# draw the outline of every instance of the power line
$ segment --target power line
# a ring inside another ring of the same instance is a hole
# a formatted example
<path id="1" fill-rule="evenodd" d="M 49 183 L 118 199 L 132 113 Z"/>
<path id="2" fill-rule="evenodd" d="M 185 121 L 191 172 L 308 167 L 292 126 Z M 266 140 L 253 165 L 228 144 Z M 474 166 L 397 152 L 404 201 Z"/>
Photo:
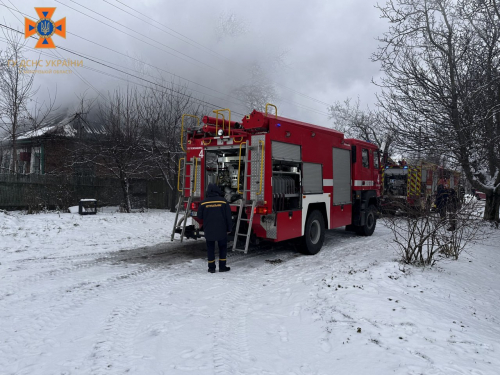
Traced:
<path id="1" fill-rule="evenodd" d="M 99 22 L 119 32 L 135 39 L 141 42 L 163 51 L 184 61 L 190 62 L 189 61 L 170 52 L 162 49 L 154 45 L 136 37 L 124 31 L 117 28 L 89 15 L 62 2 L 58 0 L 53 0 L 56 2 Z M 219 69 L 181 52 L 167 45 L 157 41 L 135 30 L 131 30 L 137 34 L 143 37 L 167 48 L 198 63 L 206 66 L 215 70 L 221 71 Z M 71 0 L 71 1 L 84 8 L 104 18 L 121 26 L 122 27 L 127 28 L 127 26 L 115 21 L 108 17 L 103 15 L 80 4 L 75 1 Z"/>
<path id="2" fill-rule="evenodd" d="M 95 62 L 99 60 L 99 61 L 114 65 L 119 67 L 123 69 L 127 69 L 138 74 L 149 77 L 153 79 L 158 78 L 149 74 L 140 72 L 131 68 L 123 66 L 118 64 L 83 53 L 79 53 L 84 57 L 90 60 Z M 190 88 L 189 91 L 200 93 L 200 94 L 210 96 L 220 100 L 224 100 L 232 104 L 237 105 L 242 105 L 244 102 L 237 98 L 233 98 L 240 101 L 242 103 L 237 103 L 226 100 L 228 99 L 218 97 L 201 91 Z M 201 85 L 201 86 L 218 93 L 222 95 L 226 95 L 224 93 L 211 88 L 206 86 Z M 67 49 L 60 47 L 60 48 L 72 53 L 79 54 L 77 52 Z M 97 72 L 106 73 L 96 69 L 92 69 Z M 176 86 L 181 87 L 181 85 L 172 83 Z M 120 77 L 109 75 L 113 77 L 118 78 Z M 30 48 L 31 49 L 36 51 L 34 48 Z M 191 82 L 197 84 L 193 81 L 188 81 Z M 89 67 L 84 66 L 85 69 Z"/>
<path id="3" fill-rule="evenodd" d="M 85 83 L 94 89 L 98 95 L 103 96 L 90 82 L 81 76 L 75 71 L 78 77 Z M 73 51 L 60 47 L 62 49 L 75 54 L 82 56 L 94 62 L 98 62 L 98 58 L 93 57 L 88 55 L 80 55 Z M 191 91 L 197 92 L 203 95 L 208 95 L 220 100 L 227 100 L 222 98 L 216 97 L 212 95 L 196 90 L 190 89 Z M 201 85 L 201 86 L 205 87 L 210 90 L 212 90 L 224 95 L 224 93 L 218 91 L 208 87 Z M 130 68 L 121 66 L 124 69 L 128 69 L 140 74 L 139 72 Z M 105 72 L 95 69 L 89 69 L 98 72 L 102 74 L 106 74 Z M 123 79 L 120 77 L 107 74 L 108 76 L 119 79 Z M 229 102 L 229 103 L 237 105 L 242 105 L 241 103 Z M 120 67 L 120 65 L 106 61 L 107 63 L 116 65 Z M 21 22 L 15 15 L 11 12 L 18 21 Z M 142 74 L 151 77 L 156 78 L 149 75 L 142 73 Z M 123 73 L 127 74 L 129 73 L 118 70 Z M 117 69 L 108 66 L 109 68 L 117 70 Z M 52 57 L 52 56 L 45 54 L 43 55 Z M 15 9 L 22 14 L 17 8 Z M 100 59 L 102 62 L 106 60 Z M 193 96 L 195 100 L 199 100 Z M 11 11 L 10 7 L 8 11 Z M 189 82 L 197 83 L 193 81 Z M 4 5 L 3 1 L 0 0 Z M 16 6 L 11 3 L 14 7 Z M 147 87 L 142 85 L 140 86 Z M 90 68 L 84 67 L 88 69 Z M 171 74 L 173 73 L 167 72 Z M 140 60 L 135 59 L 138 61 Z M 240 99 L 235 98 L 238 100 Z"/>
<path id="4" fill-rule="evenodd" d="M 113 52 L 114 52 L 151 67 L 162 71 L 182 79 L 186 81 L 200 86 L 212 91 L 214 91 L 222 95 L 226 95 L 225 94 L 217 90 L 177 75 L 164 69 L 155 66 L 144 62 L 141 60 L 134 58 L 105 46 L 74 34 L 69 33 L 87 41 L 98 45 Z M 89 60 L 99 60 L 104 61 L 110 64 L 115 64 L 113 65 L 120 66 L 119 64 L 109 62 L 105 60 L 87 55 L 83 57 L 89 58 Z M 102 94 L 86 80 L 82 77 L 78 76 L 82 81 L 93 88 L 98 94 L 102 96 Z M 195 90 L 191 89 L 191 91 L 199 92 L 199 93 L 217 98 L 218 99 L 222 99 L 212 95 Z M 244 102 L 237 98 L 233 98 L 240 101 L 242 103 L 229 102 L 235 104 L 241 106 Z M 16 11 L 26 16 L 31 16 L 20 12 L 16 7 Z M 130 68 L 121 67 L 130 70 L 138 72 Z M 9 11 L 12 9 L 8 7 Z M 58 47 L 62 49 L 62 47 Z"/>
<path id="5" fill-rule="evenodd" d="M 188 97 L 194 100 L 204 104 L 209 105 L 216 108 L 224 108 L 222 107 L 198 98 L 189 95 L 160 84 L 121 70 L 95 60 L 84 56 L 79 53 L 72 51 L 63 47 L 58 47 L 58 48 L 80 57 L 86 58 L 98 64 L 117 71 L 142 81 L 144 81 L 155 86 L 160 87 L 177 94 Z M 18 33 L 23 34 L 23 33 L 19 31 L 7 26 L 1 23 L 0 26 L 10 30 Z M 244 116 L 244 114 L 234 111 L 231 112 Z M 31 37 L 35 39 L 37 38 Z"/>
<path id="6" fill-rule="evenodd" d="M 118 0 L 115 1 L 130 9 L 136 13 L 141 15 L 147 18 L 147 20 L 142 19 L 135 14 L 133 14 L 113 4 L 106 0 L 103 1 L 116 8 L 136 18 L 141 20 L 149 25 L 154 27 L 190 45 L 198 48 L 202 48 L 208 52 L 229 62 L 235 63 L 235 61 L 224 56 L 203 45 L 181 33 L 149 17 L 143 13 Z M 151 24 L 151 21 L 155 23 L 160 25 L 176 34 L 180 35 L 182 38 L 176 36 L 169 32 Z M 187 41 L 182 39 L 183 38 L 187 39 Z"/>
<path id="7" fill-rule="evenodd" d="M 161 92 L 163 91 L 152 86 L 149 86 L 135 82 L 131 82 L 123 77 L 117 76 L 92 67 L 82 66 L 82 68 L 92 71 L 117 79 L 131 83 L 136 86 L 143 87 L 152 90 Z M 157 84 L 155 85 L 177 93 L 183 96 L 185 96 L 195 101 L 197 101 L 203 104 L 210 104 L 212 107 L 223 108 L 202 100 L 185 93 L 181 93 L 164 86 Z M 55 57 L 47 53 L 39 53 L 42 55 L 50 57 Z M 7 43 L 10 42 L 6 39 L 0 37 L 0 41 L 1 40 Z M 99 92 L 96 92 L 100 95 L 107 101 L 108 99 Z M 245 115 L 235 111 L 231 112 L 243 116 Z M 23 48 L 33 49 L 34 48 L 24 46 Z M 5 25 L 0 24 L 1 27 Z M 93 86 L 91 87 L 97 91 Z M 89 81 L 85 81 L 84 83 Z"/>
<path id="8" fill-rule="evenodd" d="M 95 91 L 98 96 L 100 96 L 106 100 L 105 96 L 98 90 L 87 80 L 76 71 L 75 70 L 76 75 L 83 83 L 87 85 Z M 54 55 L 51 55 L 43 54 L 51 57 L 53 56 L 56 57 L 56 52 L 60 57 L 61 55 L 57 50 L 55 51 L 50 51 Z M 10 0 L 6 0 L 14 7 L 18 13 L 23 14 L 23 13 L 19 11 L 19 10 Z M 13 14 L 11 9 L 7 7 L 9 10 L 20 23 L 22 24 L 24 23 L 20 20 Z M 4 6 L 6 6 L 5 5 L 2 0 L 0 0 Z M 31 49 L 35 50 L 32 48 L 31 48 Z"/>
<path id="9" fill-rule="evenodd" d="M 68 5 L 59 1 L 60 0 L 54 0 L 57 2 L 77 12 L 90 18 L 126 35 L 131 35 L 87 14 Z M 309 107 L 295 102 L 282 99 L 283 102 L 289 103 L 296 106 L 300 106 L 307 110 L 312 111 L 325 116 L 329 116 L 330 115 L 314 108 Z M 90 11 L 123 27 L 127 27 L 126 26 L 112 19 L 86 7 L 73 0 L 69 0 L 76 4 Z M 321 103 L 321 102 L 304 94 L 275 82 L 274 83 L 298 94 Z M 145 37 L 150 40 L 178 52 L 178 51 L 168 46 L 142 34 L 134 30 L 138 34 Z M 224 72 L 212 66 L 190 57 L 192 59 L 202 64 L 219 72 L 220 73 Z M 145 42 L 138 38 L 131 36 L 134 38 L 162 51 L 172 54 L 162 49 L 149 43 Z M 137 18 L 144 22 L 146 22 L 140 18 Z M 329 103 L 322 102 L 327 105 L 329 105 Z M 68 34 L 77 35 L 68 32 Z M 188 55 L 182 54 L 185 56 L 189 57 Z M 83 39 L 87 40 L 89 39 L 81 38 Z M 181 57 L 175 56 L 179 58 Z"/>
<path id="10" fill-rule="evenodd" d="M 137 10 L 119 0 L 114 0 L 137 13 L 142 15 L 146 17 L 150 21 L 152 21 L 168 29 L 195 43 L 201 47 L 214 54 L 222 58 L 235 64 L 237 64 L 237 62 L 211 50 L 211 49 L 203 45 L 165 25 L 151 18 Z M 331 104 L 312 97 L 306 94 L 304 94 L 294 89 L 274 81 L 270 81 L 280 86 L 297 94 L 319 103 L 329 106 Z M 102 0 L 105 2 L 133 16 L 138 19 L 151 25 L 149 22 L 134 15 L 112 4 L 106 0 Z M 173 34 L 167 33 L 171 36 Z"/>
<path id="11" fill-rule="evenodd" d="M 167 71 L 166 70 L 147 63 L 141 60 L 134 58 L 115 50 L 75 34 L 68 32 L 70 34 L 86 41 L 97 45 L 101 47 L 124 56 L 141 63 L 167 73 L 191 83 L 198 85 L 205 88 L 219 93 L 224 95 L 225 94 L 216 90 L 180 76 L 174 73 Z M 325 116 L 329 116 L 329 114 L 321 111 L 315 108 L 309 107 L 299 103 L 282 99 L 281 102 L 289 103 L 295 106 L 300 107 L 306 110 Z M 54 0 L 62 4 L 67 6 L 71 9 L 99 22 L 118 31 L 130 36 L 130 34 L 124 32 L 95 18 L 84 13 L 57 0 Z M 134 37 L 134 38 L 155 48 L 173 55 L 173 54 L 158 47 Z M 125 26 L 104 16 L 97 12 L 91 10 L 91 11 L 124 27 Z M 20 11 L 16 8 L 17 12 L 26 16 L 30 16 Z M 79 55 L 77 52 L 65 49 L 69 52 Z M 86 83 L 90 86 L 97 92 L 97 90 L 87 81 Z M 71 0 L 77 4 L 87 9 L 89 9 L 80 4 L 75 1 Z M 12 9 L 8 7 L 2 2 L 3 6 L 10 10 Z M 97 63 L 97 58 L 92 59 L 88 58 Z M 86 81 L 83 77 L 78 77 L 82 80 Z M 240 98 L 235 98 L 235 99 L 243 102 Z M 207 66 L 213 68 L 209 64 L 204 64 Z M 203 93 L 205 95 L 214 96 L 209 94 Z M 203 63 L 198 60 L 194 59 L 195 60 L 203 64 Z M 147 37 L 148 39 L 152 40 L 151 38 Z M 117 66 L 119 64 L 113 63 Z M 305 95 L 298 92 L 298 94 Z M 113 67 L 107 67 L 113 69 Z M 65 48 L 59 47 L 61 49 Z M 216 70 L 220 72 L 217 68 Z M 288 89 L 293 91 L 293 89 Z M 181 58 L 175 55 L 174 56 Z M 133 69 L 127 68 L 131 70 Z M 126 72 L 123 73 L 127 74 Z"/>

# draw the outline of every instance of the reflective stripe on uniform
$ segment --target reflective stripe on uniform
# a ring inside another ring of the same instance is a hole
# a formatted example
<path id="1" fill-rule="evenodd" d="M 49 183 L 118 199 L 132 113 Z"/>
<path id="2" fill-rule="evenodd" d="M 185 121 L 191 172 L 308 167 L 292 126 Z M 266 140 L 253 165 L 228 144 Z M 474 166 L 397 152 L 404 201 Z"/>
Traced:
<path id="1" fill-rule="evenodd" d="M 222 201 L 207 201 L 209 202 L 204 202 L 200 204 L 202 205 L 211 204 L 218 203 L 222 203 L 226 204 L 228 202 Z"/>
<path id="2" fill-rule="evenodd" d="M 219 261 L 226 261 L 226 259 L 219 259 Z"/>
<path id="3" fill-rule="evenodd" d="M 216 261 L 214 260 L 209 260 L 208 263 L 212 263 Z"/>

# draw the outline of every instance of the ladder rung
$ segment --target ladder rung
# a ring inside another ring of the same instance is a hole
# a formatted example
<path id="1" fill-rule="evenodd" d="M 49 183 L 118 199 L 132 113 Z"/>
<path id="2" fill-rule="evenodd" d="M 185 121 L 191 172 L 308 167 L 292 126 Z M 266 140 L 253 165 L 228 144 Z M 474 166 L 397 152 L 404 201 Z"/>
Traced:
<path id="1" fill-rule="evenodd" d="M 238 234 L 235 235 L 237 236 L 241 236 L 248 237 L 248 234 L 242 234 L 238 233 Z"/>

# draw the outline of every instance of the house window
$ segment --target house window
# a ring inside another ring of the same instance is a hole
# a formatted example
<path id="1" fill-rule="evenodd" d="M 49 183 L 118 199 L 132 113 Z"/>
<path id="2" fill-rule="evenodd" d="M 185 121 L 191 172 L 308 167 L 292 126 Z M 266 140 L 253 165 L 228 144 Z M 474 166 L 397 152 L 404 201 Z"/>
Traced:
<path id="1" fill-rule="evenodd" d="M 8 151 L 3 154 L 3 161 L 2 165 L 0 165 L 2 174 L 3 173 L 8 173 L 10 168 L 11 157 L 9 152 Z"/>
<path id="2" fill-rule="evenodd" d="M 40 154 L 39 152 L 35 152 L 34 154 L 33 167 L 32 173 L 39 174 L 40 174 Z"/>
<path id="3" fill-rule="evenodd" d="M 376 150 L 373 154 L 373 164 L 375 169 L 378 169 L 379 167 L 379 152 L 377 151 Z"/>
<path id="4" fill-rule="evenodd" d="M 369 168 L 369 154 L 367 149 L 362 149 L 362 163 L 364 168 Z"/>
<path id="5" fill-rule="evenodd" d="M 24 164 L 27 163 L 19 160 L 18 161 L 18 165 L 17 163 L 18 169 L 18 173 L 20 174 L 24 174 L 26 169 L 26 165 Z"/>

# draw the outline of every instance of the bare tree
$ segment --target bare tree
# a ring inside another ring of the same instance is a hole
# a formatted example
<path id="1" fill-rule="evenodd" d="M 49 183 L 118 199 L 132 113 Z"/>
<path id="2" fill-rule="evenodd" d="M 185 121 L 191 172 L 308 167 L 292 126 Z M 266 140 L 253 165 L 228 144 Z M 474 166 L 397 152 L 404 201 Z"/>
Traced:
<path id="1" fill-rule="evenodd" d="M 284 66 L 284 60 L 283 60 L 285 52 L 275 55 L 275 58 L 271 60 L 271 65 L 265 66 L 260 62 L 254 61 L 248 68 L 249 76 L 247 80 L 242 82 L 239 82 L 232 92 L 239 100 L 243 102 L 246 109 L 249 113 L 255 109 L 259 111 L 264 111 L 266 104 L 273 102 L 278 98 L 278 92 L 275 84 L 271 78 L 272 72 L 276 70 L 281 66 Z"/>
<path id="2" fill-rule="evenodd" d="M 500 62 L 498 0 L 486 2 L 482 0 L 464 1 L 440 0 L 388 0 L 385 5 L 378 7 L 390 24 L 389 31 L 379 38 L 380 46 L 372 58 L 381 63 L 385 76 L 378 84 L 384 89 L 379 97 L 379 105 L 392 116 L 391 124 L 396 145 L 413 152 L 439 150 L 451 164 L 462 169 L 472 186 L 486 193 L 487 197 L 484 219 L 499 221 L 500 191 L 500 119 L 499 115 L 500 91 L 498 68 Z"/>
<path id="3" fill-rule="evenodd" d="M 368 108 L 364 110 L 360 108 L 360 100 L 359 96 L 354 103 L 350 97 L 343 102 L 338 101 L 329 107 L 328 110 L 330 117 L 333 121 L 335 129 L 344 133 L 349 137 L 357 138 L 375 143 L 385 154 L 389 154 L 389 150 L 392 143 L 392 137 L 383 120 L 381 114 Z"/>
<path id="4" fill-rule="evenodd" d="M 235 37 L 243 35 L 248 32 L 248 28 L 245 20 L 238 16 L 235 12 L 225 11 L 219 15 L 215 25 L 215 30 L 216 38 L 218 42 L 222 41 L 226 37 Z"/>
<path id="5" fill-rule="evenodd" d="M 8 31 L 4 31 L 4 35 L 7 40 L 7 49 L 3 51 L 0 57 L 0 127 L 6 134 L 10 141 L 11 145 L 10 165 L 8 168 L 11 173 L 16 173 L 18 164 L 17 149 L 17 137 L 22 131 L 26 130 L 28 117 L 28 104 L 37 91 L 33 86 L 35 74 L 25 74 L 25 66 L 21 65 L 24 60 L 23 49 L 24 45 L 21 38 L 20 34 Z"/>
<path id="6" fill-rule="evenodd" d="M 85 150 L 78 150 L 77 155 L 84 158 L 78 162 L 93 165 L 98 174 L 102 174 L 117 178 L 121 184 L 123 196 L 123 206 L 126 212 L 130 213 L 132 208 L 130 189 L 132 178 L 148 176 L 151 166 L 151 157 L 144 150 L 144 145 L 146 141 L 146 128 L 142 122 L 140 115 L 142 103 L 142 98 L 138 90 L 127 87 L 124 91 L 118 90 L 109 95 L 109 99 L 98 104 L 98 110 L 97 119 L 92 122 L 85 120 L 83 116 L 80 117 L 90 129 L 86 131 L 80 144 Z"/>
<path id="7" fill-rule="evenodd" d="M 258 50 L 253 53 L 246 54 L 254 57 L 250 60 L 246 59 L 247 63 L 238 58 L 236 65 L 234 60 L 228 70 L 236 66 L 239 71 L 234 73 L 232 80 L 234 83 L 231 91 L 232 95 L 239 99 L 249 113 L 255 109 L 259 111 L 264 111 L 266 104 L 275 101 L 278 97 L 278 90 L 272 78 L 275 73 L 287 67 L 286 58 L 289 52 L 285 49 L 277 50 L 274 46 L 270 49 L 264 52 L 264 47 L 268 47 L 269 43 L 264 38 L 258 45 Z M 221 13 L 215 25 L 215 30 L 217 41 L 220 42 L 227 38 L 236 38 L 248 33 L 249 25 L 244 19 L 232 11 Z"/>
<path id="8" fill-rule="evenodd" d="M 6 150 L 5 155 L 9 155 L 10 161 L 8 165 L 0 163 L 0 168 L 13 173 L 18 173 L 18 138 L 21 133 L 28 131 L 34 131 L 44 126 L 49 116 L 56 110 L 55 105 L 57 93 L 47 92 L 46 99 L 41 101 L 36 97 L 39 89 L 34 87 L 35 72 L 38 67 L 38 63 L 28 69 L 23 51 L 25 45 L 20 34 L 13 31 L 4 31 L 4 35 L 7 41 L 7 49 L 0 53 L 0 134 L 3 130 L 3 136 L 7 137 L 10 150 Z"/>
<path id="9" fill-rule="evenodd" d="M 201 117 L 202 113 L 206 113 L 209 111 L 192 97 L 186 86 L 182 87 L 172 82 L 168 83 L 160 79 L 159 85 L 153 86 L 145 91 L 141 114 L 141 118 L 146 130 L 148 142 L 144 144 L 145 149 L 151 157 L 155 166 L 168 186 L 168 200 L 170 208 L 174 208 L 177 201 L 177 168 L 179 159 L 183 153 L 180 143 L 181 120 L 183 113 Z M 196 125 L 191 117 L 186 120 L 185 127 L 189 128 Z"/>

